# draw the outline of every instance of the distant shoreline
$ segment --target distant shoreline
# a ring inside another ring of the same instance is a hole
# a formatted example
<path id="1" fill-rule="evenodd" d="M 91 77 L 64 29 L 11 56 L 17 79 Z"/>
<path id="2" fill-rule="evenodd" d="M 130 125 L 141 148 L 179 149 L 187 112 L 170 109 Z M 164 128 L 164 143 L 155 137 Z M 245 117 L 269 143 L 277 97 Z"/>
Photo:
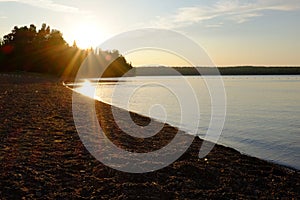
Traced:
<path id="1" fill-rule="evenodd" d="M 216 67 L 218 68 L 210 67 L 166 67 L 159 66 L 155 67 L 134 67 L 136 77 L 137 76 L 163 76 L 184 75 L 188 76 L 203 75 L 258 75 L 300 75 L 300 67 L 265 67 L 245 66 L 223 67 Z"/>
<path id="2" fill-rule="evenodd" d="M 103 78 L 115 78 L 110 81 L 115 81 L 116 78 L 125 77 L 150 76 L 203 76 L 229 76 L 227 75 L 236 76 L 241 76 L 245 75 L 247 76 L 272 75 L 300 75 L 300 66 L 290 67 L 280 67 L 254 66 L 240 66 L 218 67 L 181 67 L 151 66 L 147 67 L 134 67 L 127 73 L 122 76 L 102 77 Z M 74 82 L 75 77 L 69 76 L 61 76 L 61 77 L 45 73 L 40 73 L 23 71 L 19 70 L 11 71 L 1 71 L 0 69 L 0 74 L 14 75 L 31 74 L 34 76 L 41 76 L 50 78 L 58 79 L 67 83 L 70 82 Z M 95 77 L 92 79 L 96 79 L 101 77 Z M 106 82 L 110 80 L 104 80 Z"/>

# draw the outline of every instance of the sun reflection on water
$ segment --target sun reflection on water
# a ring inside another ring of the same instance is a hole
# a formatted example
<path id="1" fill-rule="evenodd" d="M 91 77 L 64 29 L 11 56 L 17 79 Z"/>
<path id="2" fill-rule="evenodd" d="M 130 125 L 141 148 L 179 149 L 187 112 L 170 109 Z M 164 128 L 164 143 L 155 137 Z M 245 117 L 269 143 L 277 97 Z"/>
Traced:
<path id="1" fill-rule="evenodd" d="M 96 88 L 97 84 L 94 84 L 90 81 L 86 79 L 82 84 L 83 85 L 77 88 L 76 87 L 76 91 L 86 96 L 91 98 L 95 98 L 96 90 Z"/>

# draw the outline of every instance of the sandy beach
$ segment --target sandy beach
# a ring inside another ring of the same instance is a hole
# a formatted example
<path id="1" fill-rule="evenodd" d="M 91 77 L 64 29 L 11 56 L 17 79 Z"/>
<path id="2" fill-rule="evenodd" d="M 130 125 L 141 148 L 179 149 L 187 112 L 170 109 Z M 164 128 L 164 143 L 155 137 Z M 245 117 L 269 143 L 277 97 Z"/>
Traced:
<path id="1" fill-rule="evenodd" d="M 126 173 L 109 168 L 97 160 L 86 150 L 79 137 L 74 124 L 72 113 L 72 91 L 63 86 L 60 80 L 35 74 L 0 74 L 0 106 L 1 110 L 0 143 L 1 176 L 0 187 L 0 199 L 221 199 L 248 199 L 252 198 L 269 199 L 295 199 L 300 198 L 300 171 L 292 169 L 242 154 L 231 148 L 218 145 L 203 159 L 198 159 L 198 154 L 202 141 L 196 137 L 189 149 L 174 163 L 162 169 L 152 172 L 140 174 Z M 163 129 L 156 135 L 148 139 L 140 140 L 130 137 L 121 131 L 114 122 L 111 111 L 111 106 L 100 102 L 96 102 L 97 114 L 101 124 L 113 143 L 127 150 L 135 152 L 143 152 L 152 151 L 160 148 L 169 142 L 177 132 L 177 128 L 165 124 Z M 149 123 L 149 119 L 136 114 L 131 114 L 135 122 L 141 125 Z M 121 114 L 124 110 L 118 109 Z"/>

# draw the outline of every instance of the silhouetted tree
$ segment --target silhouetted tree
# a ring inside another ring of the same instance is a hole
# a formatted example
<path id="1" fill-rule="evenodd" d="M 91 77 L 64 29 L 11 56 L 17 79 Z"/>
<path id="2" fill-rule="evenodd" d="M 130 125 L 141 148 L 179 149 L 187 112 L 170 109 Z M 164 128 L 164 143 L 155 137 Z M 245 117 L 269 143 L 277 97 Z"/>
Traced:
<path id="1" fill-rule="evenodd" d="M 76 41 L 74 39 L 72 47 L 74 48 L 78 48 Z"/>
<path id="2" fill-rule="evenodd" d="M 117 50 L 110 51 L 103 51 L 98 49 L 96 54 L 93 49 L 83 50 L 79 49 L 75 41 L 72 46 L 69 46 L 63 37 L 63 34 L 58 30 L 52 30 L 44 23 L 38 31 L 35 25 L 31 24 L 28 28 L 27 26 L 19 27 L 15 26 L 11 32 L 3 37 L 3 40 L 0 41 L 0 71 L 9 71 L 18 70 L 45 73 L 67 77 L 74 77 L 81 64 L 88 54 L 92 52 L 103 60 L 102 64 L 109 64 L 108 70 L 105 76 L 119 76 L 129 70 L 132 66 L 128 64 L 123 56 L 121 56 Z M 98 68 L 102 66 L 94 66 Z"/>

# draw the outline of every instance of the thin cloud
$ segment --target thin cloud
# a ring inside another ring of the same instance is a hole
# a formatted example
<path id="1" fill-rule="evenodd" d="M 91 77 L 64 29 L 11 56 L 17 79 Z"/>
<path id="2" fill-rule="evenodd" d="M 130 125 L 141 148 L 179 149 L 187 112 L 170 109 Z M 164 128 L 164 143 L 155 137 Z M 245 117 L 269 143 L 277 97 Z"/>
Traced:
<path id="1" fill-rule="evenodd" d="M 77 7 L 69 6 L 57 3 L 52 0 L 0 0 L 0 2 L 15 2 L 25 4 L 32 6 L 46 9 L 58 12 L 73 13 L 80 13 L 85 11 L 82 11 L 78 8 Z"/>
<path id="2" fill-rule="evenodd" d="M 202 22 L 218 18 L 221 18 L 222 21 L 227 20 L 232 21 L 236 23 L 244 23 L 254 18 L 263 16 L 263 11 L 271 10 L 276 11 L 283 11 L 283 12 L 296 10 L 300 10 L 300 1 L 296 0 L 288 0 L 284 1 L 276 0 L 265 0 L 247 1 L 247 2 L 240 0 L 221 0 L 210 6 L 200 6 L 186 7 L 180 8 L 173 14 L 168 16 L 158 17 L 156 19 L 152 24 L 156 26 L 168 28 L 176 28 L 183 27 Z"/>
<path id="3" fill-rule="evenodd" d="M 223 23 L 220 23 L 216 24 L 209 24 L 205 25 L 205 27 L 210 28 L 218 28 L 222 27 Z"/>
<path id="4" fill-rule="evenodd" d="M 263 16 L 263 14 L 259 13 L 244 13 L 246 14 L 235 15 L 231 17 L 229 17 L 229 19 L 235 21 L 237 23 L 243 23 L 249 21 L 253 18 Z"/>

